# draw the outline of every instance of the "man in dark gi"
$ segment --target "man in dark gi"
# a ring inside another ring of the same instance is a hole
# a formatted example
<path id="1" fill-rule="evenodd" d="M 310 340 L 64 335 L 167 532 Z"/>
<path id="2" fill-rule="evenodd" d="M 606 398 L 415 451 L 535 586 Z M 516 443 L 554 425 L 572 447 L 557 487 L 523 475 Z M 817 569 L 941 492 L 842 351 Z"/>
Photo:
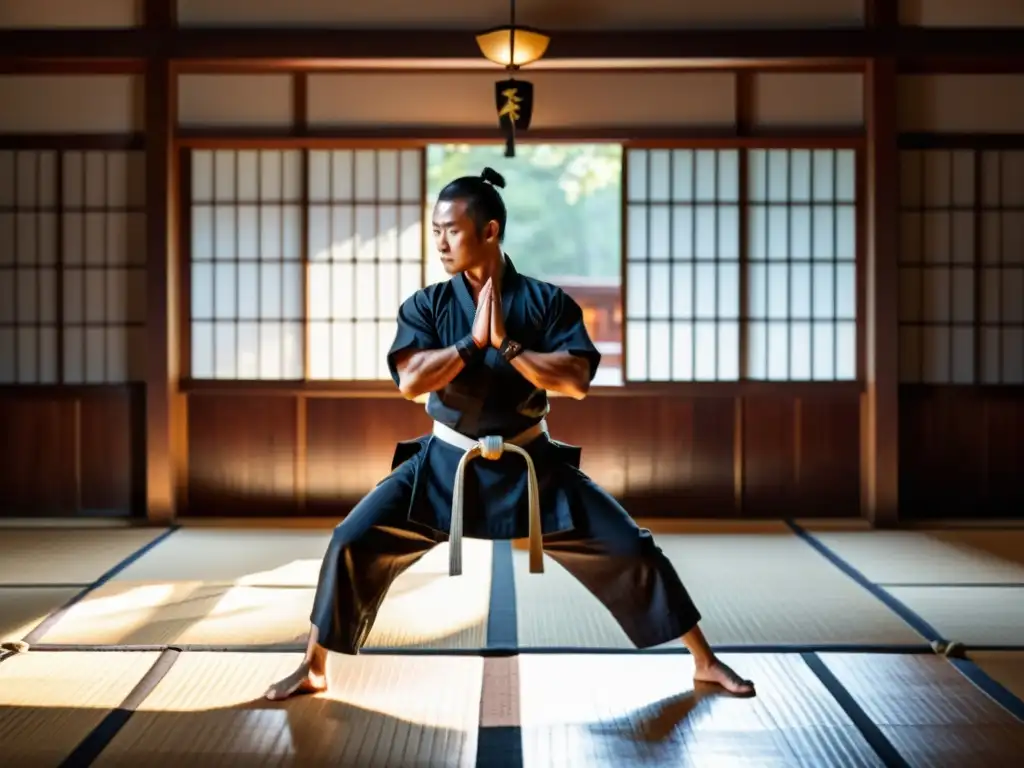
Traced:
<path id="1" fill-rule="evenodd" d="M 426 408 L 436 424 L 431 434 L 398 445 L 391 471 L 335 529 L 320 571 L 306 656 L 296 671 L 267 690 L 269 700 L 325 690 L 327 653 L 358 654 L 392 581 L 438 543 L 451 540 L 453 573 L 460 573 L 461 535 L 491 539 L 532 538 L 531 570 L 540 570 L 540 547 L 584 585 L 608 609 L 637 648 L 650 648 L 680 637 L 695 658 L 695 681 L 713 683 L 736 695 L 753 695 L 754 686 L 716 658 L 697 625 L 701 616 L 676 573 L 648 530 L 639 528 L 617 501 L 579 470 L 580 450 L 547 437 L 548 391 L 582 400 L 586 395 L 601 358 L 584 327 L 581 307 L 560 288 L 518 273 L 501 248 L 507 212 L 497 188 L 505 185 L 501 176 L 488 167 L 481 176 L 456 179 L 441 191 L 433 215 L 433 234 L 449 280 L 419 290 L 402 304 L 388 362 L 392 377 L 405 397 L 412 399 L 430 393 Z M 467 450 L 488 440 L 492 441 L 482 457 L 466 463 Z"/>

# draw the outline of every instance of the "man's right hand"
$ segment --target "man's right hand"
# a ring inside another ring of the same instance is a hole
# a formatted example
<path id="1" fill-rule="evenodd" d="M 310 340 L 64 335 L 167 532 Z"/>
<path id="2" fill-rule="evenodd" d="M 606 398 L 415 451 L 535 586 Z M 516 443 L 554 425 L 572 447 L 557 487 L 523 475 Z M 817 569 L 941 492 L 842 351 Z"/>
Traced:
<path id="1" fill-rule="evenodd" d="M 478 297 L 476 314 L 472 330 L 473 339 L 478 348 L 483 349 L 490 344 L 491 309 L 492 303 L 492 283 L 490 278 L 482 288 Z"/>

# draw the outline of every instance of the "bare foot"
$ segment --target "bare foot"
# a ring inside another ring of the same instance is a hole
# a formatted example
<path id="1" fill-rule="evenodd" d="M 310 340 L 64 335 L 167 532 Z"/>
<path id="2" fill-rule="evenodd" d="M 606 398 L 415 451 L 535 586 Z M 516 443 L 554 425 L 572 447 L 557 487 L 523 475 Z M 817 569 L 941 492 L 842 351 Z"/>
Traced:
<path id="1" fill-rule="evenodd" d="M 273 684 L 264 695 L 266 699 L 273 701 L 280 701 L 295 695 L 318 693 L 327 690 L 327 683 L 326 676 L 322 673 L 313 673 L 308 663 L 303 663 L 297 670 L 287 677 Z"/>
<path id="2" fill-rule="evenodd" d="M 715 659 L 707 665 L 699 666 L 695 669 L 694 681 L 718 685 L 728 692 L 737 696 L 747 697 L 756 695 L 753 682 L 743 679 L 734 671 L 719 660 Z"/>

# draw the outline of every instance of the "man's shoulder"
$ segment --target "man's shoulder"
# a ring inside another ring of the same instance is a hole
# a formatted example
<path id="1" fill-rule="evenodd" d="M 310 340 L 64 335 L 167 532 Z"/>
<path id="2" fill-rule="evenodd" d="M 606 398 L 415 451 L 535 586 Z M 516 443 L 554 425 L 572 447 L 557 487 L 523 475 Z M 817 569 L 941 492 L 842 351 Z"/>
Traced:
<path id="1" fill-rule="evenodd" d="M 560 286 L 542 279 L 526 275 L 520 273 L 519 277 L 527 291 L 534 295 L 549 301 L 564 296 L 568 296 Z"/>
<path id="2" fill-rule="evenodd" d="M 418 307 L 428 307 L 433 308 L 437 306 L 439 302 L 444 300 L 450 288 L 450 281 L 445 280 L 440 282 L 426 285 L 418 289 L 408 296 L 403 303 Z"/>

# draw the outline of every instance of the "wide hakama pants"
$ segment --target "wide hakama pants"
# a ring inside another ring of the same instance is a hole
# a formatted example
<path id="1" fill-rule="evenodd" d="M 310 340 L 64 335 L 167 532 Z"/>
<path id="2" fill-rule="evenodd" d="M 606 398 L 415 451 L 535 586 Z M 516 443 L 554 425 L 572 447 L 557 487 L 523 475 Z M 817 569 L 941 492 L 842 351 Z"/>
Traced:
<path id="1" fill-rule="evenodd" d="M 577 486 L 569 489 L 578 501 L 573 530 L 544 535 L 544 551 L 583 584 L 608 610 L 637 648 L 649 648 L 679 638 L 698 624 L 701 616 L 670 562 L 656 544 L 651 532 L 638 526 L 615 499 L 576 468 L 561 480 Z M 358 654 L 371 630 L 381 604 L 394 580 L 436 545 L 447 540 L 447 535 L 409 521 L 409 512 L 416 474 L 414 462 L 407 460 L 370 492 L 334 530 L 320 572 L 310 621 L 318 630 L 318 643 L 334 653 Z"/>

